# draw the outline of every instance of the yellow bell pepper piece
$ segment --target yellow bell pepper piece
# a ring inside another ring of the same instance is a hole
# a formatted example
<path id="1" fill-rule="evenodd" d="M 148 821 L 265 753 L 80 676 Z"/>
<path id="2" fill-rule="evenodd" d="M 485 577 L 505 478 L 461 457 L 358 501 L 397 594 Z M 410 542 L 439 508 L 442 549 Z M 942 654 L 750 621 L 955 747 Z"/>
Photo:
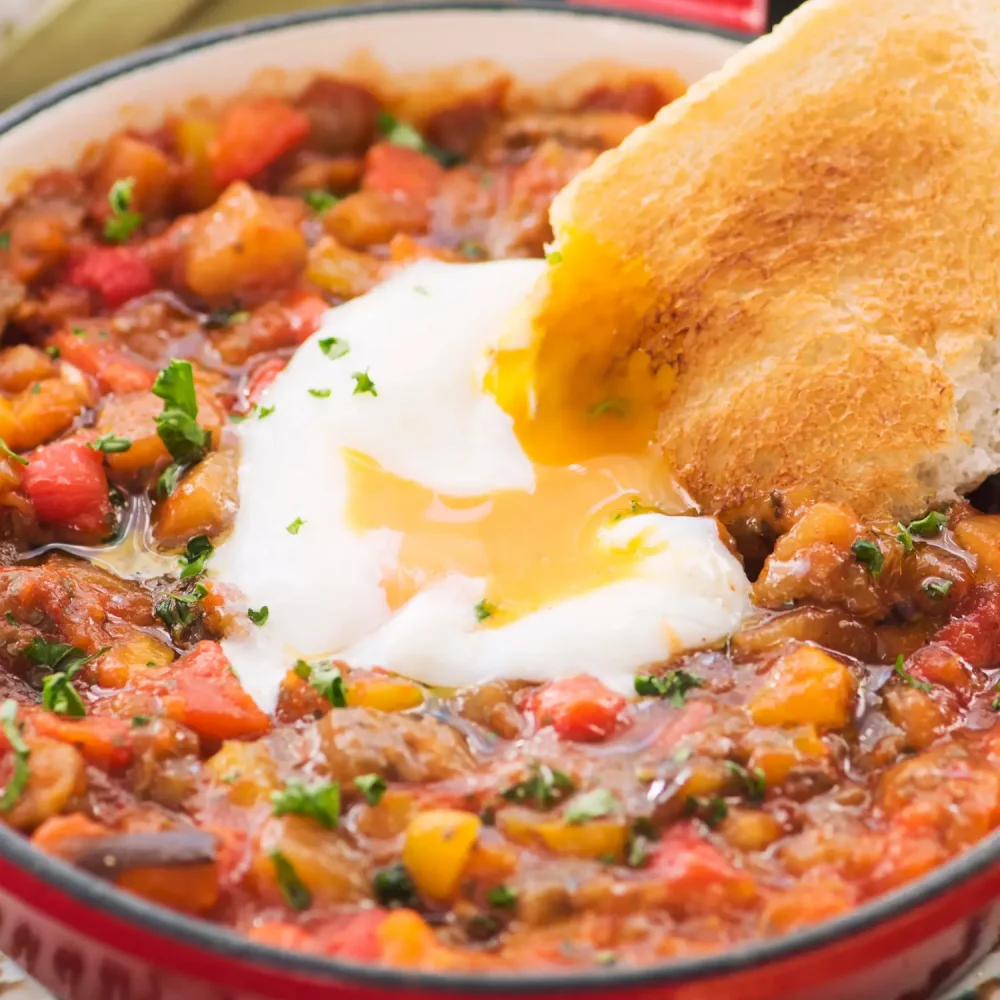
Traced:
<path id="1" fill-rule="evenodd" d="M 346 700 L 349 707 L 363 707 L 388 712 L 402 711 L 422 705 L 424 698 L 423 691 L 419 686 L 405 679 L 386 675 L 387 676 L 352 676 L 346 686 Z"/>
<path id="2" fill-rule="evenodd" d="M 749 705 L 751 717 L 757 725 L 768 726 L 814 725 L 819 729 L 838 729 L 849 723 L 855 687 L 853 675 L 845 665 L 814 646 L 803 645 L 781 658 L 771 671 L 764 686 L 756 692 Z"/>
<path id="3" fill-rule="evenodd" d="M 411 820 L 407 827 L 402 855 L 402 861 L 420 892 L 435 900 L 447 901 L 454 897 L 482 824 L 479 816 L 458 810 L 438 809 L 420 813 Z"/>
<path id="4" fill-rule="evenodd" d="M 594 819 L 582 824 L 569 824 L 561 820 L 545 818 L 529 811 L 506 809 L 497 815 L 497 826 L 509 840 L 528 845 L 541 845 L 558 855 L 583 858 L 614 858 L 618 860 L 623 857 L 628 836 L 627 826 L 623 819 L 613 817 Z"/>

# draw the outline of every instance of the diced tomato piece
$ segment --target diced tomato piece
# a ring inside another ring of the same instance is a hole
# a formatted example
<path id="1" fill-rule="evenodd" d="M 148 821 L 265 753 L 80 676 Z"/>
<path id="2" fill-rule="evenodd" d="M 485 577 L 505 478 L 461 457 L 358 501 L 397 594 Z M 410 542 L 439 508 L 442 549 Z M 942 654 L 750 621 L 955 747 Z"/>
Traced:
<path id="1" fill-rule="evenodd" d="M 444 169 L 434 159 L 416 151 L 389 143 L 376 143 L 367 153 L 363 185 L 365 189 L 378 191 L 423 204 L 430 200 L 437 192 L 445 173 Z"/>
<path id="2" fill-rule="evenodd" d="M 39 521 L 87 532 L 98 532 L 107 526 L 111 510 L 107 479 L 102 454 L 78 440 L 65 440 L 36 449 L 29 457 L 22 473 L 23 484 Z"/>
<path id="3" fill-rule="evenodd" d="M 76 747 L 88 762 L 105 770 L 119 770 L 128 766 L 134 758 L 133 730 L 129 721 L 110 716 L 90 715 L 83 718 L 70 718 L 48 712 L 37 712 L 31 716 L 31 726 L 38 735 L 49 737 Z"/>
<path id="4" fill-rule="evenodd" d="M 295 343 L 300 344 L 306 340 L 318 329 L 320 317 L 330 308 L 329 304 L 319 296 L 303 292 L 293 296 L 285 306 Z"/>
<path id="5" fill-rule="evenodd" d="M 269 720 L 242 687 L 220 645 L 212 641 L 201 641 L 169 668 L 167 690 L 162 700 L 170 712 L 177 711 L 178 720 L 202 737 L 221 740 L 258 737 L 270 728 Z"/>
<path id="6" fill-rule="evenodd" d="M 220 188 L 236 180 L 246 179 L 258 173 L 306 138 L 310 130 L 310 123 L 307 116 L 281 100 L 273 97 L 263 97 L 236 104 L 224 115 L 215 139 L 210 148 L 210 156 L 213 180 Z"/>
<path id="7" fill-rule="evenodd" d="M 705 893 L 712 889 L 712 895 L 721 894 L 724 899 L 731 902 L 745 901 L 756 896 L 756 889 L 749 874 L 738 869 L 714 846 L 703 838 L 693 824 L 682 823 L 669 830 L 650 853 L 649 870 L 670 887 L 672 900 L 680 904 L 705 898 Z"/>
<path id="8" fill-rule="evenodd" d="M 974 668 L 987 670 L 1000 664 L 1000 588 L 995 584 L 977 584 L 956 608 L 952 619 L 933 636 L 934 641 L 947 647 L 967 661 Z"/>
<path id="9" fill-rule="evenodd" d="M 628 703 L 624 697 L 611 690 L 598 680 L 588 675 L 579 675 L 548 684 L 534 695 L 532 708 L 540 724 L 551 724 L 563 739 L 588 742 L 604 740 L 621 727 L 629 724 L 627 713 Z"/>
<path id="10" fill-rule="evenodd" d="M 130 300 L 153 291 L 155 287 L 155 278 L 151 268 L 138 249 L 134 247 L 123 246 L 119 247 L 96 247 L 88 249 L 69 263 L 66 279 L 69 284 L 90 289 L 100 294 L 108 308 L 115 309 Z"/>
<path id="11" fill-rule="evenodd" d="M 55 816 L 48 819 L 36 830 L 31 839 L 34 846 L 47 853 L 58 855 L 65 853 L 72 854 L 77 848 L 81 840 L 101 838 L 113 832 L 109 828 L 90 819 L 80 812 Z"/>
<path id="12" fill-rule="evenodd" d="M 281 358 L 270 358 L 258 365 L 250 374 L 244 391 L 248 404 L 257 404 L 264 392 L 274 381 L 287 364 L 287 359 Z"/>
<path id="13" fill-rule="evenodd" d="M 684 737 L 699 730 L 707 721 L 713 713 L 713 707 L 711 703 L 705 700 L 697 700 L 686 703 L 680 714 L 672 717 L 666 724 L 656 739 L 656 746 L 661 753 L 668 753 L 675 749 Z"/>
<path id="14" fill-rule="evenodd" d="M 374 962 L 380 957 L 381 949 L 377 932 L 387 916 L 385 910 L 375 909 L 356 914 L 339 920 L 334 920 L 314 930 L 323 954 L 349 958 L 355 961 Z"/>
<path id="15" fill-rule="evenodd" d="M 49 338 L 48 343 L 58 348 L 61 357 L 76 367 L 97 379 L 102 392 L 111 392 L 121 394 L 151 389 L 156 377 L 155 373 L 138 362 L 130 358 L 107 341 L 99 339 L 95 334 L 78 335 L 66 330 L 60 330 Z"/>

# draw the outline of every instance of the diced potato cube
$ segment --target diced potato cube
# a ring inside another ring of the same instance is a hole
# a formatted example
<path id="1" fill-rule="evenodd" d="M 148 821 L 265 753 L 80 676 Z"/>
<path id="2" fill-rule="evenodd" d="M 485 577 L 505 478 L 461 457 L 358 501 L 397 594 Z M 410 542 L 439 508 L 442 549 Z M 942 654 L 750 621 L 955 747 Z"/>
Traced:
<path id="1" fill-rule="evenodd" d="M 811 724 L 821 729 L 838 729 L 848 724 L 856 685 L 853 675 L 845 665 L 816 647 L 804 645 L 783 656 L 771 670 L 764 684 L 751 698 L 748 710 L 757 725 L 786 726 Z"/>
<path id="2" fill-rule="evenodd" d="M 763 772 L 767 787 L 778 787 L 786 781 L 793 768 L 808 761 L 823 760 L 828 754 L 827 748 L 812 725 L 807 725 L 794 730 L 777 731 L 773 730 L 762 730 L 755 733 L 747 767 L 752 771 L 759 769 Z"/>
<path id="3" fill-rule="evenodd" d="M 168 207 L 173 185 L 173 169 L 167 156 L 151 144 L 128 135 L 120 134 L 111 138 L 105 145 L 103 155 L 94 178 L 94 190 L 99 198 L 105 199 L 115 181 L 133 178 L 132 200 L 129 209 L 150 218 L 162 216 Z"/>
<path id="4" fill-rule="evenodd" d="M 15 393 L 29 388 L 35 383 L 52 377 L 56 371 L 54 363 L 43 351 L 25 344 L 18 344 L 0 352 L 0 387 L 4 392 Z"/>
<path id="5" fill-rule="evenodd" d="M 224 304 L 237 299 L 245 304 L 292 284 L 305 267 L 307 255 L 306 241 L 298 227 L 289 223 L 267 195 L 256 191 L 242 181 L 228 186 L 214 206 L 204 212 L 185 249 L 184 276 L 189 289 L 209 302 Z"/>
<path id="6" fill-rule="evenodd" d="M 556 854 L 572 857 L 591 858 L 612 858 L 619 859 L 623 856 L 628 836 L 628 830 L 625 821 L 619 818 L 599 818 L 580 824 L 569 824 L 559 818 L 550 818 L 527 810 L 515 809 L 504 809 L 497 814 L 497 825 L 504 835 L 515 842 L 533 846 L 542 846 Z"/>
<path id="7" fill-rule="evenodd" d="M 743 851 L 753 852 L 763 850 L 779 838 L 783 832 L 781 825 L 775 818 L 766 812 L 743 809 L 730 809 L 719 829 L 720 834 L 734 847 Z"/>
<path id="8" fill-rule="evenodd" d="M 125 641 L 115 643 L 109 651 L 97 659 L 90 669 L 94 671 L 98 681 L 103 687 L 118 689 L 124 688 L 132 677 L 148 670 L 150 666 L 164 666 L 172 662 L 175 656 L 171 648 L 153 636 L 137 631 L 134 636 Z"/>
<path id="9" fill-rule="evenodd" d="M 363 707 L 389 712 L 402 711 L 419 706 L 424 700 L 423 690 L 416 684 L 406 679 L 389 675 L 371 675 L 367 676 L 352 674 L 346 688 L 346 699 L 349 707 Z"/>
<path id="10" fill-rule="evenodd" d="M 954 529 L 955 539 L 961 547 L 976 557 L 976 578 L 982 582 L 1000 582 L 1000 515 L 979 515 L 967 518 L 959 522 Z"/>
<path id="11" fill-rule="evenodd" d="M 152 866 L 131 868 L 123 872 L 116 881 L 118 886 L 165 906 L 185 913 L 198 914 L 206 912 L 216 905 L 219 894 L 219 875 L 217 861 L 202 864 L 179 866 Z"/>
<path id="12" fill-rule="evenodd" d="M 11 825 L 20 830 L 32 830 L 47 819 L 61 813 L 71 798 L 83 794 L 87 787 L 86 765 L 82 756 L 73 746 L 43 737 L 34 737 L 29 740 L 30 757 L 28 781 L 19 799 L 4 818 Z"/>
<path id="13" fill-rule="evenodd" d="M 85 385 L 70 378 L 49 378 L 36 383 L 13 398 L 12 402 L 15 424 L 6 443 L 15 450 L 30 449 L 53 439 L 69 429 L 90 399 L 90 393 Z"/>
<path id="14" fill-rule="evenodd" d="M 158 544 L 166 548 L 180 548 L 190 539 L 198 535 L 207 535 L 214 540 L 230 528 L 233 522 L 238 504 L 237 493 L 238 484 L 236 453 L 229 451 L 218 451 L 210 454 L 187 473 L 170 496 L 159 506 L 153 532 Z"/>
<path id="15" fill-rule="evenodd" d="M 266 744 L 259 742 L 225 741 L 219 750 L 205 764 L 206 772 L 217 782 L 227 789 L 228 798 L 238 806 L 248 807 L 269 801 L 272 792 L 281 787 L 275 763 Z"/>
<path id="16" fill-rule="evenodd" d="M 848 508 L 828 503 L 816 503 L 802 516 L 787 533 L 781 536 L 775 544 L 774 553 L 775 559 L 785 560 L 793 556 L 795 552 L 809 545 L 825 543 L 847 551 L 864 530 L 852 511 Z"/>
<path id="17" fill-rule="evenodd" d="M 449 809 L 439 809 L 418 813 L 407 826 L 402 856 L 402 860 L 418 889 L 430 898 L 445 901 L 452 899 L 456 893 L 464 870 L 476 841 L 482 822 L 478 816 L 472 813 Z"/>
<path id="18" fill-rule="evenodd" d="M 331 237 L 327 237 L 320 240 L 309 252 L 307 276 L 310 281 L 331 294 L 346 299 L 357 297 L 372 289 L 380 279 L 382 264 L 378 259 L 368 254 L 350 250 Z"/>

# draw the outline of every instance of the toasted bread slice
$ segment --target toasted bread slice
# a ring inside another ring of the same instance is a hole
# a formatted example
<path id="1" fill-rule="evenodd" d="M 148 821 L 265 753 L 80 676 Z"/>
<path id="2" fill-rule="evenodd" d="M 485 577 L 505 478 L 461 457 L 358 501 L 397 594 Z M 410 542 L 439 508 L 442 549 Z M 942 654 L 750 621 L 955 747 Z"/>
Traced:
<path id="1" fill-rule="evenodd" d="M 681 479 L 704 508 L 720 512 L 764 491 L 807 485 L 820 497 L 850 503 L 862 514 L 913 515 L 978 483 L 1000 465 L 1000 0 L 813 0 L 596 162 L 563 191 L 551 209 L 557 249 L 534 301 L 536 399 L 540 407 L 591 406 L 636 352 L 646 352 L 654 369 L 659 441 L 674 458 Z"/>

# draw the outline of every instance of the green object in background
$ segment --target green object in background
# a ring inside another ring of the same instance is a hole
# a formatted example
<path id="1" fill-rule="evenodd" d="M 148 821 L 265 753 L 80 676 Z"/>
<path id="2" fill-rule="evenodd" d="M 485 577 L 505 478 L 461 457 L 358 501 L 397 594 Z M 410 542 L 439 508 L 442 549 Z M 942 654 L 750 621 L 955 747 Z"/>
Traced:
<path id="1" fill-rule="evenodd" d="M 251 17 L 329 6 L 337 0 L 6 0 L 0 3 L 0 108 L 4 108 L 61 79 L 100 63 L 163 39 Z"/>

